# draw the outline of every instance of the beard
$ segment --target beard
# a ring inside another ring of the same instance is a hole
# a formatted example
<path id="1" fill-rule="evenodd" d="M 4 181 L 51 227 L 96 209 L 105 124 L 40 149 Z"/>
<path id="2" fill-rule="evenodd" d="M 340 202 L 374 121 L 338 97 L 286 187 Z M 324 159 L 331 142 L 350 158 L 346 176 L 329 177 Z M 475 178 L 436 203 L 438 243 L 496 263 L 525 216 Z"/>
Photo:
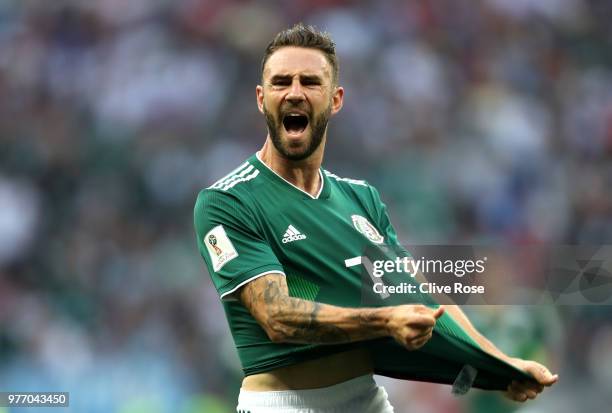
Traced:
<path id="1" fill-rule="evenodd" d="M 290 148 L 287 141 L 283 141 L 282 136 L 284 126 L 282 121 L 277 121 L 271 112 L 269 112 L 265 106 L 263 108 L 268 130 L 273 144 L 277 151 L 286 159 L 294 161 L 300 161 L 306 159 L 315 152 L 322 142 L 331 113 L 331 102 L 327 108 L 318 114 L 310 117 L 307 127 L 310 126 L 310 132 L 306 137 L 306 144 L 303 148 L 297 149 Z M 280 111 L 280 116 L 282 120 L 283 113 L 292 110 L 288 108 Z"/>

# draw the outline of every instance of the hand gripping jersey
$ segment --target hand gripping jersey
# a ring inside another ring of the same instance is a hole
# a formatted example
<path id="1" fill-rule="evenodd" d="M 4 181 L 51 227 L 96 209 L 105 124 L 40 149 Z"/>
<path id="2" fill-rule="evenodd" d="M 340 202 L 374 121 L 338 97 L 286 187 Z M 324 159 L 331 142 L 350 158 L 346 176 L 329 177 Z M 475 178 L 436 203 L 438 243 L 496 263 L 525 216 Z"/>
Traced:
<path id="1" fill-rule="evenodd" d="M 512 379 L 526 379 L 527 375 L 483 351 L 450 316 L 444 314 L 436 325 L 433 338 L 419 351 L 408 351 L 390 338 L 338 345 L 294 344 L 273 343 L 248 310 L 231 296 L 246 283 L 266 274 L 279 273 L 286 275 L 290 296 L 346 307 L 361 307 L 361 266 L 347 267 L 345 260 L 361 256 L 366 248 L 384 244 L 398 246 L 398 241 L 378 192 L 364 181 L 341 178 L 323 169 L 319 171 L 323 183 L 317 196 L 312 196 L 283 179 L 253 155 L 234 171 L 199 193 L 195 208 L 194 216 L 198 247 L 221 299 L 245 375 L 262 372 L 362 346 L 368 346 L 373 354 L 376 373 L 401 378 L 446 383 L 453 383 L 466 364 L 477 370 L 475 381 L 471 378 L 469 384 L 486 389 L 505 389 Z"/>

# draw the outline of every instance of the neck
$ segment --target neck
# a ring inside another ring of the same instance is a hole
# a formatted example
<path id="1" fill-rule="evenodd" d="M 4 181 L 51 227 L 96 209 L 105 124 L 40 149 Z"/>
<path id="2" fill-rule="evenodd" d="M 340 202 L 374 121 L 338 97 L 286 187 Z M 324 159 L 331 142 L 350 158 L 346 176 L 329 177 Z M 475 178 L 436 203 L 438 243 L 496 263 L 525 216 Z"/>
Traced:
<path id="1" fill-rule="evenodd" d="M 308 193 L 314 196 L 318 193 L 322 184 L 319 172 L 320 167 L 322 163 L 325 140 L 324 138 L 319 147 L 312 155 L 305 159 L 297 161 L 286 159 L 278 152 L 272 143 L 271 138 L 268 136 L 262 148 L 259 152 L 259 159 L 280 176 L 295 186 Z"/>

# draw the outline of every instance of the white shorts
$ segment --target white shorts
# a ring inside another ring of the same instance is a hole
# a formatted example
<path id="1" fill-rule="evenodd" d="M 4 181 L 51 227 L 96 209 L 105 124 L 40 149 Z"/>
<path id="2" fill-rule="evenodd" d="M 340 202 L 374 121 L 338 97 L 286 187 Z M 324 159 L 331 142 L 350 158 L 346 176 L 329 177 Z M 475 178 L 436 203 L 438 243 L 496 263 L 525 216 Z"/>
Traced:
<path id="1" fill-rule="evenodd" d="M 372 375 L 368 374 L 331 386 L 322 388 L 303 390 L 273 391 L 259 392 L 240 390 L 237 409 L 237 413 L 341 413 L 345 412 L 354 413 L 393 413 L 394 411 L 388 400 L 388 396 L 384 388 L 377 385 Z"/>

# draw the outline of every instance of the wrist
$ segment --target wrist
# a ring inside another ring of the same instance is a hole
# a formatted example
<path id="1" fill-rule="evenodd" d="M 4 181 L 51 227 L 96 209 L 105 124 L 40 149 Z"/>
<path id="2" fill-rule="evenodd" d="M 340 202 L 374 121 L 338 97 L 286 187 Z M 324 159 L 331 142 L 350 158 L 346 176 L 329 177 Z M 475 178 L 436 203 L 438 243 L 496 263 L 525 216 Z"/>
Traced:
<path id="1" fill-rule="evenodd" d="M 521 369 L 523 369 L 523 360 L 519 358 L 515 357 L 506 356 L 502 359 L 505 361 L 515 367 Z"/>
<path id="2" fill-rule="evenodd" d="M 393 337 L 391 324 L 392 316 L 392 307 L 381 307 L 376 310 L 378 315 L 379 323 L 379 330 L 383 337 Z"/>

